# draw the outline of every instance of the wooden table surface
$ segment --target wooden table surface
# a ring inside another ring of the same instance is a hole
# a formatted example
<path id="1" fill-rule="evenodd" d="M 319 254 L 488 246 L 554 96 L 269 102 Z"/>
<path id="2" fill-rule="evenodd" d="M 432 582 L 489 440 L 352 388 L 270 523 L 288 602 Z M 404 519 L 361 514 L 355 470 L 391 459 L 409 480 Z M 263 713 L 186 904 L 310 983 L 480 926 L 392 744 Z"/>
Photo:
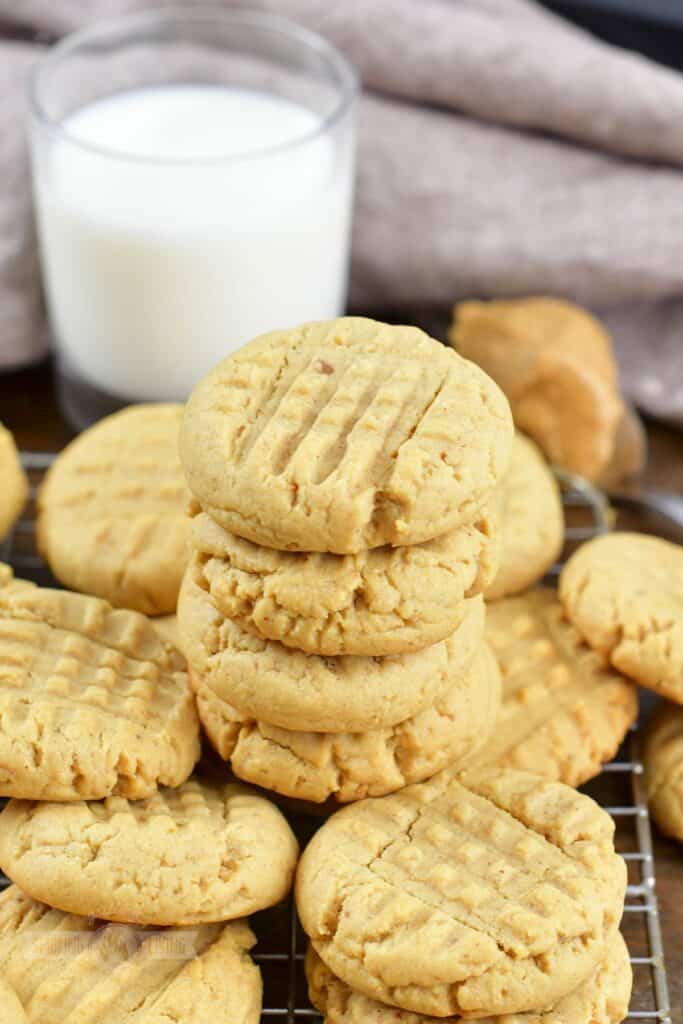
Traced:
<path id="1" fill-rule="evenodd" d="M 36 368 L 0 376 L 0 420 L 14 432 L 19 446 L 27 450 L 57 451 L 73 436 L 59 412 L 55 399 L 51 365 L 47 362 Z M 674 1024 L 683 1024 L 683 848 L 655 834 L 657 888 L 660 904 Z M 648 424 L 649 464 L 640 486 L 667 490 L 683 495 L 683 434 L 656 424 Z M 631 518 L 618 524 L 660 533 L 682 542 L 683 537 L 671 532 L 664 521 L 639 522 Z"/>

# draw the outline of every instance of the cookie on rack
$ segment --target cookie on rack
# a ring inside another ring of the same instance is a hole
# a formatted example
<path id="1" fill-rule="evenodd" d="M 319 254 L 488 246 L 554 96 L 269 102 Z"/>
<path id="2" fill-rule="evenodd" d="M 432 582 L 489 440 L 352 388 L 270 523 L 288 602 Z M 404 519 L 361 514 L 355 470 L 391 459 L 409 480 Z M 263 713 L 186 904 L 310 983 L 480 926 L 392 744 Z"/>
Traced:
<path id="1" fill-rule="evenodd" d="M 661 831 L 683 843 L 683 708 L 665 700 L 657 707 L 646 729 L 643 755 L 647 796 L 652 815 Z"/>
<path id="2" fill-rule="evenodd" d="M 493 603 L 487 607 L 486 638 L 498 660 L 503 682 L 503 703 L 493 734 L 473 758 L 477 764 L 495 764 L 529 771 L 576 787 L 599 773 L 602 765 L 613 757 L 638 714 L 637 688 L 632 682 L 611 668 L 604 657 L 586 646 L 575 628 L 564 617 L 562 606 L 553 590 L 540 587 Z"/>
<path id="3" fill-rule="evenodd" d="M 381 796 L 432 776 L 444 768 L 462 760 L 484 746 L 494 728 L 500 705 L 500 675 L 495 657 L 483 646 L 448 691 L 438 698 L 433 706 L 392 727 L 361 733 L 317 733 L 285 730 L 260 721 L 247 720 L 193 676 L 201 721 L 216 751 L 226 760 L 230 760 L 233 773 L 243 780 L 288 797 L 320 803 L 331 797 L 343 803 L 371 796 Z"/>
<path id="4" fill-rule="evenodd" d="M 505 1024 L 621 1024 L 628 1012 L 632 986 L 632 970 L 627 947 L 620 933 L 616 932 L 608 945 L 606 956 L 594 974 L 550 1009 L 505 1016 Z M 309 946 L 306 956 L 305 966 L 310 1000 L 324 1017 L 324 1024 L 437 1024 L 462 1024 L 463 1017 L 436 1018 L 397 1009 L 371 999 L 355 991 L 335 976 L 318 956 L 313 947 Z M 500 1024 L 500 1017 L 479 1018 L 479 1024 Z"/>
<path id="5" fill-rule="evenodd" d="M 536 444 L 518 431 L 514 438 L 509 469 L 498 491 L 498 512 L 501 534 L 499 565 L 497 573 L 485 592 L 486 600 L 493 600 L 525 590 L 541 579 L 558 558 L 562 550 L 564 538 L 564 517 L 559 485 Z"/>
<path id="6" fill-rule="evenodd" d="M 2 480 L 2 489 L 0 495 L 0 542 L 8 534 L 25 505 L 29 491 L 28 480 L 22 467 L 13 436 L 0 422 L 0 480 Z"/>
<path id="7" fill-rule="evenodd" d="M 371 547 L 420 543 L 472 521 L 506 471 L 513 432 L 509 405 L 497 386 L 480 369 L 414 327 L 392 326 L 360 317 L 347 317 L 264 334 L 224 361 L 196 387 L 186 407 L 181 434 L 181 454 L 190 488 L 206 512 L 231 532 L 265 546 L 286 550 L 355 554 Z"/>
<path id="8" fill-rule="evenodd" d="M 189 521 L 186 512 L 189 499 L 178 455 L 178 436 L 183 406 L 175 404 L 134 405 L 106 418 L 80 435 L 57 457 L 40 490 L 38 498 L 37 543 L 56 578 L 71 589 L 104 598 L 115 606 L 130 608 L 152 615 L 174 613 L 181 579 L 188 556 Z"/>
<path id="9" fill-rule="evenodd" d="M 0 976 L 0 1020 L 5 1024 L 29 1024 L 23 1008 L 15 992 L 4 979 Z"/>
<path id="10" fill-rule="evenodd" d="M 0 895 L 0 959 L 4 976 L 15 989 L 25 1006 L 28 1024 L 65 1024 L 69 1022 L 125 1022 L 132 1024 L 164 1024 L 173 1020 L 186 1024 L 206 1024 L 210 1021 L 228 1021 L 232 1024 L 258 1024 L 261 1015 L 262 985 L 260 973 L 249 954 L 256 941 L 246 921 L 159 930 L 121 924 L 105 924 L 100 920 L 68 914 L 34 901 L 13 886 Z M 2 1016 L 3 1024 L 15 1024 L 14 1019 Z"/>
<path id="11" fill-rule="evenodd" d="M 683 703 L 683 547 L 659 538 L 636 533 L 614 532 L 594 539 L 583 545 L 571 556 L 560 577 L 559 592 L 566 614 L 589 644 L 604 655 L 616 669 L 643 685 L 678 703 Z"/>
<path id="12" fill-rule="evenodd" d="M 344 655 L 380 656 L 420 650 L 449 636 L 461 624 L 466 608 L 465 599 L 480 594 L 494 577 L 497 567 L 498 530 L 495 517 L 484 511 L 471 523 L 431 541 L 401 548 L 381 547 L 353 555 L 283 552 L 252 543 L 224 530 L 203 512 L 194 519 L 192 537 L 194 549 L 193 571 L 203 579 L 217 609 L 248 632 L 305 652 L 329 656 Z"/>
<path id="13" fill-rule="evenodd" d="M 332 658 L 308 654 L 256 636 L 223 615 L 213 599 L 200 562 L 193 559 L 186 574 L 179 599 L 178 613 L 182 648 L 195 675 L 222 700 L 230 704 L 244 716 L 291 730 L 321 732 L 359 732 L 394 725 L 434 704 L 437 697 L 451 687 L 484 639 L 484 612 L 482 596 L 468 599 L 463 620 L 452 636 L 421 651 L 381 658 L 350 656 Z"/>
<path id="14" fill-rule="evenodd" d="M 88 596 L 44 588 L 18 581 L 0 587 L 0 765 L 0 795 L 27 799 L 69 801 L 97 799 L 116 794 L 136 799 L 152 794 L 159 784 L 177 786 L 189 776 L 199 756 L 199 724 L 183 656 L 160 638 L 148 619 L 137 612 L 113 609 L 107 602 Z"/>
<path id="15" fill-rule="evenodd" d="M 317 953 L 335 975 L 356 991 L 381 1002 L 426 1015 L 496 1016 L 552 1006 L 588 979 L 603 961 L 622 914 L 626 882 L 625 862 L 614 852 L 614 820 L 589 798 L 564 785 L 523 772 L 497 768 L 468 769 L 456 775 L 446 772 L 394 795 L 350 805 L 331 817 L 314 836 L 301 858 L 296 887 L 298 913 Z"/>
<path id="16" fill-rule="evenodd" d="M 113 921 L 163 926 L 232 920 L 280 902 L 289 892 L 298 856 L 298 844 L 284 816 L 270 801 L 238 784 L 219 785 L 193 778 L 175 789 L 164 789 L 147 799 L 130 802 L 117 796 L 103 801 L 60 804 L 11 800 L 0 816 L 0 867 L 29 896 L 67 912 Z"/>

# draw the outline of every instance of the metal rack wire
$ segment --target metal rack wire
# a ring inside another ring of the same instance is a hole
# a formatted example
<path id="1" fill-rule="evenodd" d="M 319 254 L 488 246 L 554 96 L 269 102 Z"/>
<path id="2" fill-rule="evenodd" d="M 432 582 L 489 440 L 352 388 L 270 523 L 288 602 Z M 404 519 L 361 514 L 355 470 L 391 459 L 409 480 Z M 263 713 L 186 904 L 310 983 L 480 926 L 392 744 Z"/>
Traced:
<path id="1" fill-rule="evenodd" d="M 638 732 L 634 729 L 614 762 L 606 765 L 600 775 L 583 788 L 615 818 L 617 848 L 627 862 L 629 878 L 623 928 L 630 950 L 634 973 L 634 993 L 627 1021 L 648 1020 L 671 1024 L 670 1008 L 655 882 L 655 870 L 650 822 L 646 803 Z M 297 919 L 293 899 L 251 919 L 258 941 L 254 958 L 261 965 L 264 981 L 263 1024 L 277 1021 L 291 1024 L 322 1019 L 308 1003 L 303 966 L 306 940 Z M 35 491 L 54 456 L 47 453 L 23 453 L 22 460 L 32 482 L 31 499 L 23 517 L 0 548 L 0 560 L 11 563 L 18 575 L 44 584 L 54 582 L 37 552 L 35 541 Z M 607 531 L 611 525 L 611 509 L 603 494 L 582 479 L 558 470 L 557 475 L 562 487 L 566 519 L 566 542 L 563 561 L 577 543 Z M 316 829 L 317 819 L 294 813 L 290 818 L 303 844 Z M 558 576 L 562 561 L 549 572 L 549 582 Z M 0 876 L 0 889 L 9 882 Z"/>

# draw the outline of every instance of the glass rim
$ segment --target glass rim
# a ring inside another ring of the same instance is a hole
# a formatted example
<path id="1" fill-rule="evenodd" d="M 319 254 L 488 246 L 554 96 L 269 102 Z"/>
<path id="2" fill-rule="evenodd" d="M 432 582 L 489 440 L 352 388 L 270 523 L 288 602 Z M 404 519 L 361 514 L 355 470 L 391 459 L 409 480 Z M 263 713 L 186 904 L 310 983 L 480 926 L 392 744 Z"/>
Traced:
<path id="1" fill-rule="evenodd" d="M 154 166 L 202 166 L 219 165 L 259 159 L 303 146 L 328 133 L 350 110 L 359 92 L 360 86 L 358 75 L 352 63 L 325 37 L 285 17 L 248 7 L 226 8 L 204 3 L 190 8 L 175 4 L 106 18 L 70 33 L 50 48 L 32 72 L 28 92 L 32 118 L 45 130 L 78 148 L 109 159 Z M 233 153 L 191 157 L 158 157 L 111 148 L 86 140 L 66 128 L 64 118 L 51 117 L 45 109 L 42 98 L 46 79 L 58 64 L 88 42 L 102 38 L 119 29 L 149 26 L 159 23 L 187 23 L 212 21 L 248 27 L 290 38 L 303 48 L 321 55 L 336 74 L 339 92 L 335 106 L 314 128 L 277 144 Z"/>

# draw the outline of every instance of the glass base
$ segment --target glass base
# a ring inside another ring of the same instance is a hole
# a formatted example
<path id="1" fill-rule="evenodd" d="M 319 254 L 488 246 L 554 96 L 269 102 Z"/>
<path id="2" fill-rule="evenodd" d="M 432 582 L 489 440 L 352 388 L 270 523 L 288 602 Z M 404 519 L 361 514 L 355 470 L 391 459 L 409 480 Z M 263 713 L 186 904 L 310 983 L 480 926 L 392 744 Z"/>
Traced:
<path id="1" fill-rule="evenodd" d="M 130 401 L 102 391 L 81 378 L 70 373 L 62 366 L 58 365 L 56 369 L 56 389 L 58 405 L 63 416 L 71 428 L 80 432 L 104 417 L 132 403 Z"/>

